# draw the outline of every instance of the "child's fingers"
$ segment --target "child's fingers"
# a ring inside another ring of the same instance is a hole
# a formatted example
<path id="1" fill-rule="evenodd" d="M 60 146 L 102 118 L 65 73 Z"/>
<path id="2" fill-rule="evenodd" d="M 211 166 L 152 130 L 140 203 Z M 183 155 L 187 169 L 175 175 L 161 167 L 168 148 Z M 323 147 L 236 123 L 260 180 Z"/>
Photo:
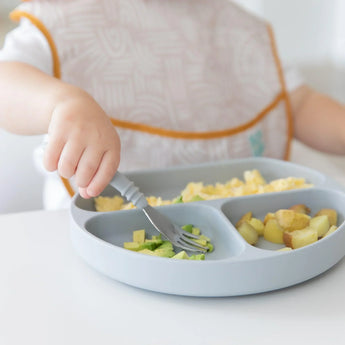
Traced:
<path id="1" fill-rule="evenodd" d="M 58 172 L 62 177 L 66 178 L 70 178 L 74 175 L 78 165 L 80 158 L 84 151 L 84 146 L 77 142 L 73 141 L 74 142 L 68 141 L 65 145 L 62 150 L 58 164 Z"/>
<path id="2" fill-rule="evenodd" d="M 76 177 L 76 183 L 79 187 L 83 188 L 87 187 L 94 176 L 95 175 L 102 160 L 103 155 L 103 151 L 87 148 L 83 153 L 80 159 L 75 173 Z"/>
<path id="3" fill-rule="evenodd" d="M 87 193 L 87 188 L 78 187 L 80 188 L 78 188 L 79 192 L 79 193 L 81 196 L 82 197 L 85 199 L 89 199 L 90 197 Z"/>
<path id="4" fill-rule="evenodd" d="M 101 163 L 95 175 L 87 188 L 86 192 L 90 197 L 94 197 L 99 195 L 109 183 L 115 174 L 118 166 L 118 159 L 114 153 L 108 150 L 104 155 L 102 159 Z"/>
<path id="5" fill-rule="evenodd" d="M 45 167 L 48 171 L 54 171 L 58 169 L 58 165 L 61 153 L 64 147 L 65 143 L 65 141 L 61 139 L 49 139 L 49 140 L 46 147 L 44 151 L 43 163 Z"/>

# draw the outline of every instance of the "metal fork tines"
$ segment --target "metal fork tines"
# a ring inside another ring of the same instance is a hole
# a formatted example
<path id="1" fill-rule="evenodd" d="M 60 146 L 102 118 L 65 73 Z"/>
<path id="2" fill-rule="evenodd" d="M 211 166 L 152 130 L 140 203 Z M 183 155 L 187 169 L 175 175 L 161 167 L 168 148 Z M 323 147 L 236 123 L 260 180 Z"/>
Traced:
<path id="1" fill-rule="evenodd" d="M 134 204 L 137 208 L 142 209 L 144 213 L 155 228 L 161 233 L 175 246 L 190 251 L 196 251 L 207 252 L 209 248 L 194 241 L 200 238 L 199 236 L 189 233 L 170 221 L 168 217 L 159 212 L 148 204 L 145 197 L 134 184 L 124 175 L 117 171 L 111 183 L 111 185 L 120 191 L 121 195 Z"/>
<path id="2" fill-rule="evenodd" d="M 184 230 L 175 224 L 174 224 L 164 215 L 149 205 L 148 205 L 143 208 L 145 214 L 155 228 L 164 235 L 165 235 L 172 244 L 183 249 L 190 251 L 198 251 L 207 252 L 209 248 L 193 241 L 199 239 L 199 236 L 195 235 Z"/>

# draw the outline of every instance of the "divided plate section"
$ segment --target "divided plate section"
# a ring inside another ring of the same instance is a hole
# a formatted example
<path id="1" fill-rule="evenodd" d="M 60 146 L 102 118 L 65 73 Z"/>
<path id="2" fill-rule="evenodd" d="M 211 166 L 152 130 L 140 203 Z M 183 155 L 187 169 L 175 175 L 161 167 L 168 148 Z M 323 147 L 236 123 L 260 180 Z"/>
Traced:
<path id="1" fill-rule="evenodd" d="M 337 224 L 339 228 L 335 231 L 344 231 L 343 224 L 345 217 L 345 194 L 340 192 L 330 190 L 315 188 L 309 188 L 298 190 L 288 191 L 280 193 L 272 193 L 248 196 L 230 199 L 221 205 L 221 209 L 225 215 L 230 221 L 233 227 L 244 214 L 250 211 L 253 213 L 253 217 L 263 220 L 266 214 L 270 212 L 273 213 L 280 209 L 287 209 L 296 204 L 304 204 L 311 209 L 311 217 L 322 208 L 328 208 L 335 209 L 338 214 L 338 220 Z M 277 244 L 267 241 L 261 236 L 255 247 L 261 249 L 276 250 L 286 246 L 282 244 Z M 319 243 L 325 239 L 322 239 L 311 245 L 311 246 Z M 302 250 L 306 247 L 294 250 Z"/>
<path id="2" fill-rule="evenodd" d="M 340 192 L 316 188 L 278 193 L 274 193 L 204 202 L 166 206 L 159 207 L 159 210 L 179 225 L 190 223 L 200 228 L 205 235 L 210 237 L 216 251 L 207 255 L 205 261 L 183 260 L 176 260 L 140 254 L 122 248 L 124 241 L 130 241 L 133 230 L 145 228 L 150 236 L 157 233 L 140 210 L 133 210 L 102 213 L 97 214 L 79 209 L 72 203 L 71 238 L 77 252 L 91 267 L 112 278 L 127 284 L 154 291 L 179 295 L 194 296 L 236 296 L 270 291 L 290 286 L 310 279 L 326 271 L 338 262 L 344 256 L 345 240 L 344 222 L 345 214 L 343 207 L 345 203 L 345 194 Z M 305 247 L 287 252 L 281 252 L 273 250 L 266 250 L 261 243 L 259 248 L 251 246 L 244 241 L 233 225 L 245 213 L 251 210 L 256 217 L 261 218 L 267 213 L 299 203 L 303 203 L 310 207 L 313 214 L 321 208 L 334 208 L 338 213 L 338 221 L 339 229 L 325 238 Z"/>
<path id="3" fill-rule="evenodd" d="M 258 169 L 267 182 L 277 179 L 291 177 L 305 178 L 307 183 L 315 184 L 315 187 L 328 185 L 333 188 L 336 187 L 334 183 L 324 175 L 315 170 L 289 162 L 274 159 L 253 157 L 253 158 L 238 159 L 195 165 L 179 167 L 131 172 L 125 175 L 132 180 L 144 195 L 149 196 L 161 197 L 165 199 L 171 200 L 178 196 L 188 183 L 193 182 L 202 182 L 205 184 L 225 183 L 235 177 L 243 180 L 243 175 L 246 170 Z M 77 207 L 88 211 L 95 211 L 94 204 L 92 199 L 86 200 L 77 195 L 74 202 Z M 107 196 L 120 195 L 117 191 L 109 185 L 101 195 Z"/>
<path id="4" fill-rule="evenodd" d="M 166 215 L 171 221 L 180 226 L 187 224 L 192 224 L 200 229 L 202 233 L 211 239 L 211 242 L 214 246 L 214 251 L 206 254 L 206 260 L 219 260 L 237 256 L 241 254 L 245 248 L 245 244 L 236 230 L 232 228 L 229 222 L 219 210 L 208 205 L 198 204 L 176 204 L 178 205 L 165 206 L 159 207 L 159 211 Z M 123 243 L 132 241 L 132 234 L 134 230 L 145 229 L 148 237 L 160 234 L 152 225 L 141 210 L 135 209 L 133 210 L 119 211 L 103 213 L 92 217 L 85 223 L 85 229 L 90 233 L 100 239 L 118 247 L 123 248 Z"/>

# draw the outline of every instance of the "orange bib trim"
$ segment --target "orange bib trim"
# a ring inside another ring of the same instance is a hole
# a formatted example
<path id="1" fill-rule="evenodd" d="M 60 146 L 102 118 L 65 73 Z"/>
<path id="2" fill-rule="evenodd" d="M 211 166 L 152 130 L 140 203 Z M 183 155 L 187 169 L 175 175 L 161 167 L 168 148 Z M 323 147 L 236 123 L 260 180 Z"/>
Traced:
<path id="1" fill-rule="evenodd" d="M 22 11 L 16 10 L 10 13 L 10 19 L 16 22 L 19 22 L 22 17 L 24 17 L 28 19 L 34 25 L 40 30 L 47 40 L 48 43 L 51 50 L 53 62 L 53 73 L 56 78 L 60 79 L 61 77 L 60 60 L 58 55 L 57 48 L 51 34 L 50 33 L 44 24 L 34 16 L 32 14 Z"/>
<path id="2" fill-rule="evenodd" d="M 247 129 L 252 127 L 261 120 L 283 100 L 284 100 L 284 92 L 282 92 L 266 107 L 252 120 L 240 126 L 217 131 L 199 132 L 176 131 L 147 125 L 143 124 L 130 122 L 117 119 L 111 118 L 112 123 L 117 127 L 138 131 L 160 136 L 173 138 L 178 139 L 190 140 L 201 139 L 199 140 L 214 139 L 229 136 L 239 133 Z"/>

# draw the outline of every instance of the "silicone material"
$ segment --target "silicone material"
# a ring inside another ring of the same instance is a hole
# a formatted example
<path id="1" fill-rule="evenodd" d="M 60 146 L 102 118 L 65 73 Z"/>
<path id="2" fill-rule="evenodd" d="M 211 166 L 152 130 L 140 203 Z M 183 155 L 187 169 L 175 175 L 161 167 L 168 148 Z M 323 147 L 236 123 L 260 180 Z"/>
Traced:
<path id="1" fill-rule="evenodd" d="M 134 286 L 154 291 L 172 294 L 195 296 L 232 296 L 258 293 L 287 287 L 310 279 L 326 271 L 339 261 L 345 254 L 345 208 L 345 194 L 343 188 L 332 179 L 314 170 L 288 162 L 264 158 L 249 158 L 208 164 L 167 169 L 133 172 L 127 176 L 146 194 L 172 199 L 178 195 L 188 182 L 223 183 L 234 177 L 242 178 L 245 170 L 259 169 L 266 181 L 290 176 L 306 178 L 307 182 L 314 184 L 312 188 L 214 200 L 164 206 L 159 207 L 159 211 L 175 221 L 176 225 L 193 224 L 201 229 L 203 234 L 210 237 L 215 248 L 214 252 L 207 254 L 205 261 L 176 260 L 150 256 L 123 249 L 123 242 L 130 241 L 134 230 L 145 228 L 149 235 L 158 234 L 141 210 L 136 209 L 102 213 L 94 211 L 93 204 L 77 195 L 74 197 L 71 208 L 71 234 L 74 247 L 84 260 L 97 270 L 112 278 Z M 321 208 L 334 208 L 338 213 L 338 221 L 339 229 L 325 238 L 305 247 L 287 252 L 276 251 L 283 245 L 276 245 L 261 239 L 255 247 L 248 244 L 239 234 L 234 225 L 244 213 L 251 211 L 259 218 L 263 218 L 266 213 L 301 203 L 307 204 L 313 214 Z M 117 192 L 109 186 L 103 195 L 111 195 Z"/>

